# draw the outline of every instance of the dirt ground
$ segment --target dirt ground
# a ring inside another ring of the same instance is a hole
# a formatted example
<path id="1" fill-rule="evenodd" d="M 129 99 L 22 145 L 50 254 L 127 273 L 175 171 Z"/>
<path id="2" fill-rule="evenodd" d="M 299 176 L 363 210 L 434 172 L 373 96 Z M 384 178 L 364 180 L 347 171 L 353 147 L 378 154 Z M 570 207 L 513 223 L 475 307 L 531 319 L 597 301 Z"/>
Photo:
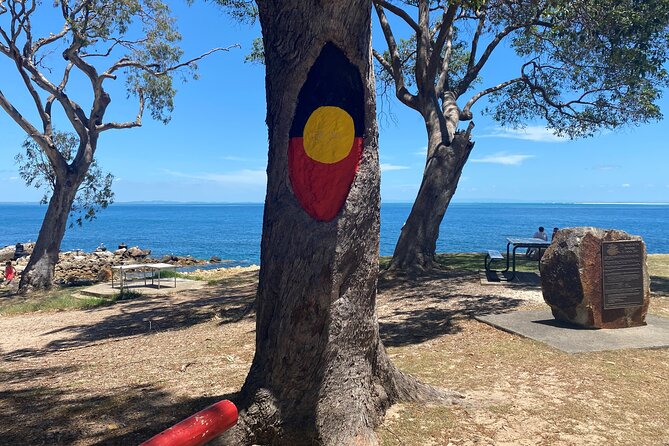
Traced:
<path id="1" fill-rule="evenodd" d="M 440 271 L 416 281 L 384 278 L 379 283 L 378 312 L 382 337 L 392 359 L 404 370 L 429 383 L 459 391 L 466 396 L 461 405 L 444 407 L 403 404 L 392 407 L 378 432 L 382 445 L 669 445 L 669 350 L 637 350 L 569 355 L 542 344 L 495 329 L 472 319 L 477 314 L 543 307 L 540 289 L 532 281 L 526 285 L 481 285 L 475 273 L 463 271 Z M 205 289 L 172 296 L 142 297 L 91 310 L 38 313 L 0 317 L 0 445 L 134 445 L 213 402 L 234 396 L 242 385 L 254 353 L 254 323 L 252 307 L 258 271 L 240 269 Z M 669 317 L 669 296 L 659 293 L 653 295 L 650 313 Z"/>

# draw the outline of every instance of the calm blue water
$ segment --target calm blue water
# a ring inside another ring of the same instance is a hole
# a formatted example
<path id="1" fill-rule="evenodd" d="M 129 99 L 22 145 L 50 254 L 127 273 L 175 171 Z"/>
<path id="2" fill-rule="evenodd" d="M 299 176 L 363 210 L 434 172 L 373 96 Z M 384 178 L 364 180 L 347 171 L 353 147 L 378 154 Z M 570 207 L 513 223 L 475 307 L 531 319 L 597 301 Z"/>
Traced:
<path id="1" fill-rule="evenodd" d="M 101 243 L 113 249 L 120 243 L 150 249 L 155 257 L 166 254 L 187 255 L 207 259 L 214 256 L 242 263 L 258 263 L 262 222 L 262 204 L 235 205 L 226 204 L 204 205 L 185 204 L 177 205 L 115 204 L 100 213 L 96 220 L 68 230 L 63 241 L 62 250 L 82 249 L 90 252 Z M 669 253 L 669 205 L 611 205 L 458 203 L 450 205 L 441 228 L 441 235 L 437 245 L 437 252 L 472 252 L 505 247 L 505 236 L 531 236 L 541 224 L 550 235 L 553 227 L 588 226 L 620 229 L 644 237 L 649 253 Z M 19 204 L 0 204 L 0 247 L 36 239 L 46 206 Z M 383 204 L 381 212 L 381 255 L 391 255 L 401 227 L 410 211 L 411 204 Z"/>

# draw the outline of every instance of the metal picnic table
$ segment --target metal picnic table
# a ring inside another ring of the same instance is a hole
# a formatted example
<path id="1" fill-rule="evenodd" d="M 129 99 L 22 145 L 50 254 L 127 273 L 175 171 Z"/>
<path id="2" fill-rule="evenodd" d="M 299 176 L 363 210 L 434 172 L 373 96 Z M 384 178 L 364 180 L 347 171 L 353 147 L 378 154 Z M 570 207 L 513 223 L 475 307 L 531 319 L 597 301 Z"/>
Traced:
<path id="1" fill-rule="evenodd" d="M 516 252 L 518 248 L 539 248 L 539 260 L 541 257 L 541 249 L 545 249 L 550 246 L 551 242 L 543 239 L 526 237 L 507 237 L 506 258 L 506 268 L 504 272 L 509 271 L 510 257 L 510 248 L 513 244 L 512 255 L 512 276 L 506 280 L 513 281 L 516 276 Z"/>
<path id="2" fill-rule="evenodd" d="M 161 281 L 160 275 L 162 270 L 173 270 L 176 272 L 176 267 L 177 266 L 165 263 L 149 263 L 145 264 L 133 264 L 112 266 L 112 289 L 114 286 L 114 271 L 118 271 L 120 282 L 120 288 L 122 291 L 127 280 L 127 271 L 137 271 L 142 272 L 146 271 L 157 272 L 157 281 L 158 289 L 160 289 Z M 154 284 L 154 275 L 151 273 L 151 283 Z M 176 289 L 176 274 L 174 276 L 174 286 Z M 146 284 L 146 275 L 143 276 L 145 286 Z"/>

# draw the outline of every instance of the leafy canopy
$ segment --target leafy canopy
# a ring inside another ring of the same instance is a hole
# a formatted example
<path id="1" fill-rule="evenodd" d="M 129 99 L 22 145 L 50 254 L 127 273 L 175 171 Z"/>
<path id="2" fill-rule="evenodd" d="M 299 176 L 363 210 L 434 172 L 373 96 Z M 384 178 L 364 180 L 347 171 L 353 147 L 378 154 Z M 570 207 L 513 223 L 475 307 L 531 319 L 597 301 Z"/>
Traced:
<path id="1" fill-rule="evenodd" d="M 383 30 L 390 50 L 376 54 L 382 82 L 408 89 L 414 95 L 436 94 L 441 98 L 447 92 L 463 102 L 461 120 L 472 119 L 470 107 L 482 97 L 489 96 L 488 106 L 484 111 L 506 126 L 521 126 L 528 120 L 542 118 L 557 133 L 571 137 L 588 136 L 602 128 L 613 129 L 626 124 L 645 122 L 662 118 L 657 102 L 669 82 L 665 67 L 668 55 L 669 0 L 480 0 L 476 1 L 374 0 L 382 26 L 386 13 L 393 14 L 410 27 L 411 36 L 396 43 L 389 20 Z M 518 70 L 515 76 L 497 85 L 487 85 L 481 75 L 483 67 L 490 64 L 490 55 L 504 44 L 514 50 L 517 59 L 504 62 L 517 64 Z M 431 58 L 438 53 L 438 69 L 434 69 Z M 427 91 L 426 84 L 436 85 L 436 91 Z"/>
<path id="2" fill-rule="evenodd" d="M 110 173 L 103 173 L 95 159 L 90 166 L 82 183 L 79 187 L 73 204 L 70 210 L 71 226 L 75 223 L 81 226 L 85 220 L 93 220 L 100 209 L 104 209 L 114 202 L 114 194 L 111 189 L 114 176 Z M 39 203 L 43 204 L 47 203 L 55 187 L 57 179 L 56 175 L 48 160 L 38 145 L 31 138 L 27 138 L 22 145 L 24 151 L 15 156 L 15 160 L 19 167 L 19 174 L 28 186 L 43 190 L 44 194 Z M 75 134 L 66 132 L 54 131 L 54 141 L 58 150 L 67 161 L 71 163 L 80 141 Z"/>

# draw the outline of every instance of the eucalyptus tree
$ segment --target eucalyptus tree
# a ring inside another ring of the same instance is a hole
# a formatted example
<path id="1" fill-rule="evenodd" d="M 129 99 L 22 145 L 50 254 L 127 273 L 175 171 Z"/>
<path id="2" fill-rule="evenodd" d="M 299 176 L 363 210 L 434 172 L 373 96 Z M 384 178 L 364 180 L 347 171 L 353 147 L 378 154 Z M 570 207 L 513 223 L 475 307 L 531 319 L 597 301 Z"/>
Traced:
<path id="1" fill-rule="evenodd" d="M 381 343 L 376 315 L 376 292 L 379 246 L 379 173 L 374 78 L 370 44 L 371 0 L 310 1 L 296 0 L 258 0 L 266 67 L 267 121 L 269 132 L 268 183 L 264 210 L 259 281 L 256 303 L 256 353 L 239 398 L 240 422 L 220 440 L 223 444 L 324 445 L 378 445 L 374 430 L 388 406 L 401 399 L 447 399 L 451 396 L 423 385 L 394 367 Z"/>
<path id="2" fill-rule="evenodd" d="M 430 268 L 433 262 L 440 225 L 458 184 L 462 170 L 473 148 L 471 139 L 475 105 L 486 97 L 484 110 L 503 126 L 518 127 L 538 119 L 558 135 L 574 138 L 591 136 L 601 130 L 613 130 L 625 125 L 643 123 L 662 117 L 656 101 L 667 84 L 667 73 L 664 67 L 667 57 L 669 2 L 665 0 L 409 0 L 404 1 L 374 0 L 374 6 L 388 49 L 373 52 L 383 72 L 380 78 L 390 86 L 401 103 L 419 113 L 425 123 L 427 135 L 427 157 L 418 194 L 397 243 L 390 268 L 416 271 Z M 514 66 L 514 74 L 493 84 L 487 83 L 483 74 L 495 70 L 491 57 L 503 47 L 511 48 L 516 55 L 494 63 Z M 398 39 L 395 32 L 400 25 L 407 30 L 405 39 Z M 457 130 L 461 122 L 468 123 L 466 130 Z"/>
<path id="3" fill-rule="evenodd" d="M 78 189 L 69 214 L 70 227 L 75 224 L 82 226 L 83 222 L 93 220 L 99 211 L 106 208 L 113 203 L 114 197 L 112 186 L 114 176 L 110 173 L 104 173 L 95 159 L 94 159 Z M 16 162 L 19 166 L 19 174 L 28 186 L 33 186 L 44 193 L 39 204 L 47 204 L 55 188 L 57 178 L 46 155 L 32 138 L 27 138 L 22 145 L 24 151 L 15 156 Z M 53 134 L 54 145 L 68 163 L 72 161 L 78 145 L 78 139 L 75 134 L 68 132 L 62 132 L 55 130 Z"/>
<path id="4" fill-rule="evenodd" d="M 183 52 L 179 45 L 181 37 L 167 3 L 159 0 L 84 0 L 48 2 L 44 4 L 36 0 L 1 0 L 0 5 L 0 54 L 15 73 L 14 78 L 4 77 L 0 88 L 0 106 L 31 138 L 47 158 L 53 173 L 53 192 L 30 260 L 21 277 L 20 290 L 24 292 L 31 288 L 47 288 L 51 286 L 54 270 L 72 203 L 94 160 L 100 137 L 104 132 L 140 127 L 146 109 L 154 119 L 167 123 L 174 106 L 174 77 L 178 72 L 184 77 L 195 75 L 196 61 L 223 48 L 216 48 L 190 60 L 182 60 Z M 135 101 L 137 112 L 127 120 L 118 121 L 105 118 L 112 99 L 110 82 L 124 80 L 128 100 Z M 63 121 L 77 136 L 77 149 L 71 161 L 58 149 L 54 131 L 55 120 Z M 12 90 L 21 90 L 30 104 L 21 109 L 19 94 Z"/>

